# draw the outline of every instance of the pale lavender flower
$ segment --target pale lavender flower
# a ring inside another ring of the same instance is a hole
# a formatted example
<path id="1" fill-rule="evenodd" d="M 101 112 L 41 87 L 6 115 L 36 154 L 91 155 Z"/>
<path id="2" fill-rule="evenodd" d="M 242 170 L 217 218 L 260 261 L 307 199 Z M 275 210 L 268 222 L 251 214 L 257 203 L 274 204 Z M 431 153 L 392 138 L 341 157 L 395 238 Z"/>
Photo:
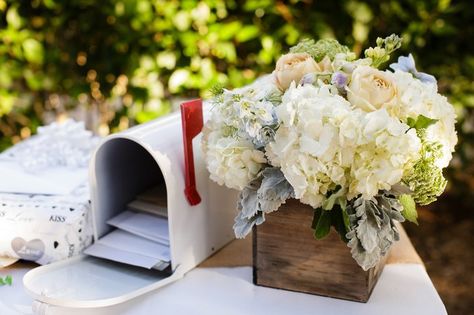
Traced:
<path id="1" fill-rule="evenodd" d="M 413 57 L 411 53 L 407 56 L 400 56 L 398 59 L 397 63 L 394 63 L 390 64 L 390 68 L 394 70 L 399 70 L 405 72 L 411 73 L 414 77 L 425 83 L 431 83 L 436 84 L 437 82 L 435 77 L 429 74 L 421 72 L 418 72 L 415 66 L 415 62 Z"/>
<path id="2" fill-rule="evenodd" d="M 348 79 L 347 75 L 344 73 L 338 71 L 333 74 L 331 79 L 331 83 L 337 87 L 338 89 L 343 90 L 346 85 L 347 85 Z"/>
<path id="3" fill-rule="evenodd" d="M 301 79 L 299 83 L 299 84 L 303 86 L 307 84 L 314 84 L 312 83 L 316 82 L 316 74 L 314 73 L 306 73 Z"/>

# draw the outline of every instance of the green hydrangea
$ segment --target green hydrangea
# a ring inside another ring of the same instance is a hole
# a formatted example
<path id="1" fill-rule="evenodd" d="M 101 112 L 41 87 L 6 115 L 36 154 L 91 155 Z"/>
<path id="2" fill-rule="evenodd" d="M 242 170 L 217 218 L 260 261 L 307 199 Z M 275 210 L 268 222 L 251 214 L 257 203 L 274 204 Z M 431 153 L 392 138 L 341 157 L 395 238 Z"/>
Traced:
<path id="1" fill-rule="evenodd" d="M 435 165 L 435 161 L 441 156 L 441 144 L 437 142 L 431 142 L 426 140 L 425 129 L 418 129 L 417 133 L 421 140 L 422 144 L 422 156 L 415 164 L 411 173 L 404 180 L 405 184 L 414 192 L 412 196 L 415 202 L 420 205 L 426 205 L 435 201 L 443 192 L 446 186 L 447 182 L 443 176 L 442 169 Z"/>
<path id="2" fill-rule="evenodd" d="M 308 53 L 318 62 L 322 60 L 327 55 L 332 61 L 337 53 L 349 53 L 350 51 L 348 47 L 340 44 L 337 40 L 333 39 L 321 39 L 316 42 L 312 39 L 304 39 L 296 45 L 290 48 L 290 53 Z"/>

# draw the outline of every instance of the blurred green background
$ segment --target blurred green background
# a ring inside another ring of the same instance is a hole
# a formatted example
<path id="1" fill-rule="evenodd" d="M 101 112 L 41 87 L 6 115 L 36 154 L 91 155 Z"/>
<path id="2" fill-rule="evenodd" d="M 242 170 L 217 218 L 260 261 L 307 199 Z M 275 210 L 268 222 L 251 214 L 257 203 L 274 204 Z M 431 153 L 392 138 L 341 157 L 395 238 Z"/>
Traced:
<path id="1" fill-rule="evenodd" d="M 419 68 L 438 77 L 440 91 L 447 95 L 458 111 L 460 143 L 448 175 L 462 194 L 474 189 L 474 166 L 468 161 L 474 157 L 474 119 L 474 40 L 474 3 L 470 1 L 433 0 L 373 1 L 274 1 L 270 0 L 234 1 L 86 0 L 53 0 L 13 1 L 0 0 L 0 150 L 34 133 L 38 126 L 57 117 L 74 116 L 87 121 L 88 126 L 103 135 L 152 119 L 169 112 L 180 99 L 205 95 L 216 82 L 229 87 L 237 87 L 250 82 L 263 73 L 271 72 L 277 58 L 304 37 L 324 38 L 332 36 L 350 47 L 358 54 L 375 42 L 376 37 L 396 33 L 403 35 L 404 43 L 401 54 L 414 53 Z"/>
<path id="2" fill-rule="evenodd" d="M 472 299 L 459 297 L 470 294 L 469 283 L 456 295 L 452 284 L 464 279 L 472 284 L 472 276 L 463 277 L 465 266 L 457 274 L 449 259 L 474 260 L 463 256 L 473 248 L 452 250 L 453 245 L 444 250 L 438 245 L 447 229 L 446 225 L 464 235 L 472 235 L 472 225 L 465 226 L 466 218 L 472 218 L 474 182 L 474 2 L 442 0 L 358 1 L 348 0 L 326 1 L 285 1 L 263 0 L 243 1 L 77 0 L 62 1 L 52 0 L 14 1 L 0 0 L 0 151 L 34 133 L 39 125 L 69 116 L 85 120 L 88 127 L 103 135 L 155 118 L 172 110 L 181 99 L 199 96 L 206 97 L 210 88 L 217 83 L 236 88 L 250 82 L 262 74 L 271 72 L 278 57 L 304 37 L 322 38 L 333 37 L 350 47 L 359 55 L 378 38 L 394 33 L 403 35 L 404 43 L 400 54 L 414 53 L 419 70 L 433 74 L 438 78 L 440 92 L 448 96 L 459 115 L 457 152 L 447 172 L 451 182 L 446 199 L 435 207 L 443 209 L 434 216 L 422 209 L 420 234 L 429 230 L 429 236 L 414 240 L 428 267 L 434 258 L 432 276 L 450 310 L 473 310 Z M 442 282 L 455 274 L 456 282 L 446 282 Z M 444 275 L 445 266 L 450 266 L 451 274 Z M 444 253 L 442 257 L 429 256 L 434 252 Z M 464 308 L 457 299 L 469 301 Z M 441 235 L 431 243 L 428 238 Z"/>
<path id="3" fill-rule="evenodd" d="M 474 156 L 473 140 L 474 76 L 474 3 L 469 1 L 430 0 L 378 1 L 292 1 L 288 2 L 267 0 L 241 1 L 184 1 L 120 0 L 114 1 L 74 0 L 64 1 L 50 0 L 12 1 L 0 0 L 0 150 L 35 132 L 36 127 L 52 117 L 80 112 L 90 127 L 104 135 L 157 117 L 170 111 L 174 103 L 185 97 L 206 96 L 207 91 L 217 82 L 234 88 L 250 82 L 263 73 L 271 72 L 277 58 L 304 37 L 324 38 L 333 37 L 352 48 L 358 55 L 378 37 L 395 33 L 403 35 L 404 43 L 401 55 L 412 51 L 421 70 L 434 74 L 439 80 L 440 91 L 448 95 L 458 112 L 460 141 L 457 154 L 452 164 L 450 177 L 467 184 L 456 187 L 474 189 L 472 163 L 467 162 Z"/>

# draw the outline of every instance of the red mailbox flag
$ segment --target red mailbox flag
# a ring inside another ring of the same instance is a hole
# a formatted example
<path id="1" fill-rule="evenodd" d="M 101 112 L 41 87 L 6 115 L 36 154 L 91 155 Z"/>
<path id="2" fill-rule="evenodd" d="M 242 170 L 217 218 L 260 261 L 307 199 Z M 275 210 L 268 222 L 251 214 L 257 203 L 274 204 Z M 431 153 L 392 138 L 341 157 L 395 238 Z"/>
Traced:
<path id="1" fill-rule="evenodd" d="M 185 165 L 185 195 L 190 205 L 196 205 L 201 202 L 201 198 L 197 190 L 196 185 L 193 151 L 192 139 L 201 132 L 203 125 L 202 99 L 195 99 L 197 100 L 188 101 L 181 104 L 182 129 L 183 131 L 183 141 Z"/>

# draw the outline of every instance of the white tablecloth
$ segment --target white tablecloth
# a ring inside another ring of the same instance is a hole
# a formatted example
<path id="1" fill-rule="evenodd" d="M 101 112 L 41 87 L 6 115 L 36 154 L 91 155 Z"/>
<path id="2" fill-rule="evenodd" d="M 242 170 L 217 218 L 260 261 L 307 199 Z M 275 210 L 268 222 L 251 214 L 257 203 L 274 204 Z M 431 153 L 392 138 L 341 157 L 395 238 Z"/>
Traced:
<path id="1" fill-rule="evenodd" d="M 187 315 L 200 314 L 206 315 L 269 314 L 275 315 L 284 314 L 311 314 L 392 315 L 442 315 L 447 314 L 442 302 L 423 266 L 419 264 L 391 264 L 386 266 L 369 301 L 365 303 L 352 302 L 312 295 L 254 286 L 252 282 L 252 267 L 220 268 L 198 268 L 188 273 L 182 280 L 129 302 L 111 307 L 96 309 L 68 309 L 48 308 L 46 314 L 114 315 L 119 314 L 147 315 L 152 314 L 183 314 Z M 32 314 L 31 299 L 24 290 L 21 281 L 22 277 L 31 267 L 19 267 L 0 271 L 0 275 L 12 274 L 14 281 L 13 286 L 0 287 L 0 315 Z"/>

